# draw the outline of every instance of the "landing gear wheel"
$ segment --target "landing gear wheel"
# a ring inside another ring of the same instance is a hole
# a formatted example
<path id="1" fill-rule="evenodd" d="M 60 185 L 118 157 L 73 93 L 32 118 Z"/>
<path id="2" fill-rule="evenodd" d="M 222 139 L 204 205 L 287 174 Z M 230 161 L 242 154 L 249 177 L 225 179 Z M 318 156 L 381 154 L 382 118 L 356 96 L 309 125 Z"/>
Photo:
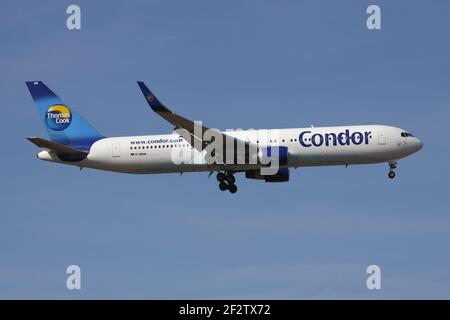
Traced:
<path id="1" fill-rule="evenodd" d="M 235 184 L 235 178 L 232 172 L 231 173 L 225 172 L 218 172 L 216 177 L 219 182 L 219 189 L 222 191 L 229 190 L 231 194 L 232 193 L 236 193 L 237 191 L 237 187 Z"/>
<path id="2" fill-rule="evenodd" d="M 396 175 L 394 171 L 390 170 L 392 171 L 389 171 L 388 176 L 390 179 L 394 179 Z"/>
<path id="3" fill-rule="evenodd" d="M 219 184 L 219 189 L 222 191 L 224 191 L 228 189 L 229 187 L 227 183 L 223 181 L 222 180 Z"/>
<path id="4" fill-rule="evenodd" d="M 233 184 L 235 183 L 235 179 L 234 175 L 228 175 L 226 179 L 228 183 L 229 184 Z"/>
<path id="5" fill-rule="evenodd" d="M 216 177 L 217 179 L 217 181 L 221 182 L 225 180 L 226 176 L 225 173 L 221 172 L 218 172 Z"/>
<path id="6" fill-rule="evenodd" d="M 234 184 L 232 184 L 228 186 L 229 192 L 233 194 L 237 192 L 237 186 Z"/>

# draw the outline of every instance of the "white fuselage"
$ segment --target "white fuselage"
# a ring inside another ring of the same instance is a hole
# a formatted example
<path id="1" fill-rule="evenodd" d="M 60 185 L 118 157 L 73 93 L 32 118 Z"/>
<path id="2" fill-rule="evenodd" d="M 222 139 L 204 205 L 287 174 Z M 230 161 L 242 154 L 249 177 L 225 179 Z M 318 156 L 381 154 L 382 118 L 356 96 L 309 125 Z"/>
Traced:
<path id="1" fill-rule="evenodd" d="M 240 139 L 256 144 L 261 148 L 269 146 L 284 146 L 288 148 L 288 158 L 287 167 L 324 166 L 380 163 L 390 161 L 394 161 L 407 156 L 421 149 L 422 145 L 419 139 L 411 136 L 402 136 L 402 132 L 406 131 L 395 127 L 379 125 L 365 125 L 361 126 L 343 126 L 282 129 L 234 131 L 225 133 Z M 84 160 L 77 162 L 70 162 L 60 161 L 54 152 L 43 151 L 38 154 L 40 159 L 83 167 L 126 173 L 139 173 L 143 174 L 212 171 L 219 170 L 221 166 L 211 166 L 206 164 L 203 153 L 198 152 L 176 133 L 163 135 L 137 136 L 104 138 L 93 144 L 88 155 Z M 258 164 L 235 164 L 227 166 L 227 170 L 240 171 L 259 168 Z M 197 160 L 186 163 L 174 160 L 174 155 L 179 153 L 193 154 Z"/>

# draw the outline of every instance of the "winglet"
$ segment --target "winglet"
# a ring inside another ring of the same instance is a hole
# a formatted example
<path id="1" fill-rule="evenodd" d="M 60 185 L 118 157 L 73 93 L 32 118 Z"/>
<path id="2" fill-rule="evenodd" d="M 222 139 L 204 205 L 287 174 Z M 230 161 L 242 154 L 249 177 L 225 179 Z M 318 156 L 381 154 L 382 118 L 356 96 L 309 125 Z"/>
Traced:
<path id="1" fill-rule="evenodd" d="M 171 112 L 168 108 L 163 105 L 142 81 L 137 81 L 138 84 L 147 102 L 154 112 Z"/>

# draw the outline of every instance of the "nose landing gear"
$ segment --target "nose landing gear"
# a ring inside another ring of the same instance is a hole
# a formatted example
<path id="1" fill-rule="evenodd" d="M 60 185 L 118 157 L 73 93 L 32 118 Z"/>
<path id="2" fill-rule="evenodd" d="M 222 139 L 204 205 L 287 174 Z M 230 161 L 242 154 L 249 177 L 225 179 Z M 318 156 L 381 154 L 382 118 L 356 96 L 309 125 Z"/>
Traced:
<path id="1" fill-rule="evenodd" d="M 397 167 L 397 161 L 391 161 L 387 164 L 389 164 L 390 171 L 388 172 L 388 176 L 390 179 L 394 179 L 396 175 L 395 171 L 394 171 Z"/>
<path id="2" fill-rule="evenodd" d="M 234 173 L 230 173 L 218 172 L 216 177 L 219 182 L 219 189 L 222 191 L 229 190 L 229 192 L 233 194 L 237 192 L 237 187 L 235 184 L 235 178 L 233 174 Z"/>

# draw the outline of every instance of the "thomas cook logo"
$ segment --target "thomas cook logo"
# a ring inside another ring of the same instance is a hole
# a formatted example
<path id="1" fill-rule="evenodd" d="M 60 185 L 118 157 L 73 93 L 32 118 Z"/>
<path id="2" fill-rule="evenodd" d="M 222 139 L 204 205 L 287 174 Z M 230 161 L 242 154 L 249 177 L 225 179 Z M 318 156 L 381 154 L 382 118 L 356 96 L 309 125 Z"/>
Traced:
<path id="1" fill-rule="evenodd" d="M 49 128 L 56 131 L 60 131 L 66 129 L 71 123 L 72 119 L 72 115 L 68 107 L 58 104 L 52 106 L 47 110 L 45 118 L 46 123 Z"/>

